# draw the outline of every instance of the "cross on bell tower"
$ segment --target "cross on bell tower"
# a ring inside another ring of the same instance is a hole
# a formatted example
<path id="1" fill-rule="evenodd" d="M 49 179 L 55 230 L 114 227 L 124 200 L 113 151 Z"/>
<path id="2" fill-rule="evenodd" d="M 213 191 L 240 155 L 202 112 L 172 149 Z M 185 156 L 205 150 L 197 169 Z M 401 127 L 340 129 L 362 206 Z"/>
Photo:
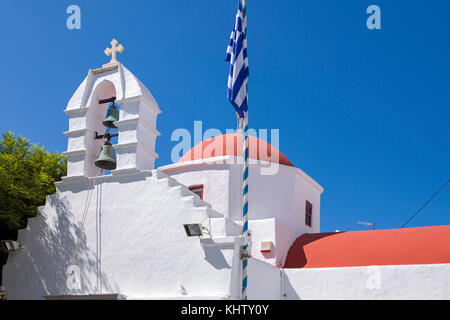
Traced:
<path id="1" fill-rule="evenodd" d="M 111 48 L 106 48 L 104 52 L 106 54 L 104 55 L 110 56 L 111 54 L 111 61 L 107 64 L 103 65 L 103 67 L 106 67 L 115 65 L 118 63 L 117 58 L 117 52 L 122 53 L 124 49 L 124 48 L 121 44 L 120 45 L 116 39 L 113 39 L 111 42 Z"/>

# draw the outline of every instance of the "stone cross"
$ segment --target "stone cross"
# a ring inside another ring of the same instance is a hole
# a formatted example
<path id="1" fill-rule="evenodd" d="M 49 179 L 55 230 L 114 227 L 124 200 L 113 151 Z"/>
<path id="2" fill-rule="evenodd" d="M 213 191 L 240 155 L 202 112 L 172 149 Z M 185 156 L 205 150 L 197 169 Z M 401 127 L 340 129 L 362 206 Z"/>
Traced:
<path id="1" fill-rule="evenodd" d="M 107 64 L 109 65 L 118 63 L 117 58 L 116 59 L 117 52 L 122 53 L 124 49 L 124 48 L 120 43 L 118 46 L 118 41 L 115 39 L 114 38 L 111 42 L 111 48 L 106 48 L 104 52 L 106 54 L 104 55 L 110 56 L 111 54 L 111 61 Z"/>

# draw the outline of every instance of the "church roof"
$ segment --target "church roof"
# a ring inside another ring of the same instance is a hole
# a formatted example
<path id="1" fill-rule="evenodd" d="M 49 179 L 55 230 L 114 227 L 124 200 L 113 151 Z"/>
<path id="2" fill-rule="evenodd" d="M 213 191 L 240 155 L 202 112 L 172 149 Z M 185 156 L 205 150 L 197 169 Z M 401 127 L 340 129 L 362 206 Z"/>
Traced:
<path id="1" fill-rule="evenodd" d="M 450 263 L 450 225 L 443 226 L 421 227 L 412 228 L 380 230 L 341 232 L 304 234 L 297 238 L 289 249 L 284 268 L 311 268 L 364 266 L 377 265 L 398 265 L 427 264 Z"/>
<path id="2" fill-rule="evenodd" d="M 233 156 L 242 157 L 242 133 L 237 133 L 235 134 L 226 134 L 213 137 L 203 141 L 195 146 L 183 155 L 179 162 L 184 162 L 222 156 Z M 283 155 L 279 150 L 263 140 L 253 136 L 249 136 L 249 158 L 252 159 L 275 163 L 279 163 L 279 164 L 293 167 L 293 165 L 286 156 Z M 275 156 L 274 158 L 275 152 L 279 152 L 278 161 Z"/>

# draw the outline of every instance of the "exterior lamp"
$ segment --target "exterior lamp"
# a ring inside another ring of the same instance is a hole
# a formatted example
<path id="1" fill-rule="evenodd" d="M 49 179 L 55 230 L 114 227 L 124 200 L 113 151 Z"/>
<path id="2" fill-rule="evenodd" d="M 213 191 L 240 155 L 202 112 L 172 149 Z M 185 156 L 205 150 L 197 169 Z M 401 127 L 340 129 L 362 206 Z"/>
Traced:
<path id="1" fill-rule="evenodd" d="M 200 224 L 196 223 L 194 224 L 184 224 L 184 228 L 186 233 L 188 237 L 198 236 L 202 236 L 204 227 Z"/>
<path id="2" fill-rule="evenodd" d="M 11 240 L 2 240 L 1 242 L 5 251 L 8 252 L 12 252 L 22 248 L 22 247 L 19 242 Z"/>

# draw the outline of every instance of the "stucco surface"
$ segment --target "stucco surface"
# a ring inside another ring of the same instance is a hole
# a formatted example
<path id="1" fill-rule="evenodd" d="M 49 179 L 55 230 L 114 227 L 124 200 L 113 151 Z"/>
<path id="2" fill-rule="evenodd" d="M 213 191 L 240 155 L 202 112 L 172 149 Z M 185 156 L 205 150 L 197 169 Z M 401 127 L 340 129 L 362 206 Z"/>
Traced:
<path id="1" fill-rule="evenodd" d="M 404 299 L 450 299 L 450 264 L 431 264 L 427 265 L 376 266 L 331 268 L 291 269 L 284 269 L 283 286 L 286 299 L 327 299 L 340 300 L 383 299 L 387 300 Z"/>
<path id="2" fill-rule="evenodd" d="M 28 229 L 20 231 L 18 240 L 25 248 L 11 254 L 4 268 L 4 284 L 8 289 L 8 298 L 13 299 L 40 299 L 46 295 L 55 295 L 64 293 L 66 273 L 79 235 L 81 240 L 74 264 L 81 268 L 81 289 L 66 293 L 120 293 L 124 295 L 137 297 L 228 296 L 232 295 L 231 282 L 232 269 L 239 266 L 232 261 L 236 258 L 234 236 L 226 243 L 208 246 L 202 245 L 198 237 L 187 238 L 183 227 L 183 223 L 203 223 L 209 230 L 205 237 L 214 239 L 238 235 L 239 230 L 223 218 L 182 185 L 161 172 L 155 170 L 144 174 L 104 177 L 97 180 L 84 228 L 78 233 L 87 192 L 87 184 L 60 185 L 58 193 L 49 197 L 39 216 L 30 219 Z"/>

